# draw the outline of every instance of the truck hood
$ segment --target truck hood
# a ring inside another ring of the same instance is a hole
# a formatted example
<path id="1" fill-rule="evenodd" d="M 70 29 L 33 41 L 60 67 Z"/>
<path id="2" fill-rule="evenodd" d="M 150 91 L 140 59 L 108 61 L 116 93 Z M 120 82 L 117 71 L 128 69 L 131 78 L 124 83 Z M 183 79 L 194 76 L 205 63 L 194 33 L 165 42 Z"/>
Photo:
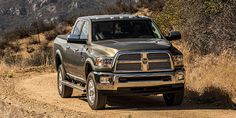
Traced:
<path id="1" fill-rule="evenodd" d="M 162 39 L 127 39 L 115 39 L 113 40 L 109 40 L 93 42 L 92 47 L 93 47 L 92 50 L 96 52 L 101 54 L 102 55 L 112 57 L 119 51 L 125 51 L 130 50 L 128 51 L 137 50 L 164 50 L 169 48 L 170 46 L 171 48 L 171 44 L 168 40 Z"/>

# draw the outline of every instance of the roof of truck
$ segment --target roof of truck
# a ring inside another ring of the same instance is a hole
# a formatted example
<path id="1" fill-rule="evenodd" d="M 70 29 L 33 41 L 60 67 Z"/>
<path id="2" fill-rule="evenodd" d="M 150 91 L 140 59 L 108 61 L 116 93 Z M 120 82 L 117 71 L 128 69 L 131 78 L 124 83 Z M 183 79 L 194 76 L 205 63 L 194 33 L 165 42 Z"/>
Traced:
<path id="1" fill-rule="evenodd" d="M 103 21 L 118 20 L 135 20 L 146 19 L 150 19 L 149 17 L 145 16 L 141 16 L 129 14 L 117 14 L 113 15 L 99 15 L 87 16 L 79 17 L 79 19 L 88 19 L 94 21 Z"/>

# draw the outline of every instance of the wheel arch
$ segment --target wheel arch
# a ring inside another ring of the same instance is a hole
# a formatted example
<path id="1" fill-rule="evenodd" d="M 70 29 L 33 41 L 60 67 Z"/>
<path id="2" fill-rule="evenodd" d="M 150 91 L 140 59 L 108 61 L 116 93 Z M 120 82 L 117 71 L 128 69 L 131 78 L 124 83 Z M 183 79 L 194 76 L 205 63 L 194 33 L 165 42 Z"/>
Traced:
<path id="1" fill-rule="evenodd" d="M 63 66 L 63 59 L 60 51 L 58 50 L 57 49 L 55 56 L 55 66 L 57 71 L 59 67 L 62 63 Z"/>
<path id="2" fill-rule="evenodd" d="M 85 69 L 85 77 L 87 80 L 87 76 L 89 75 L 89 73 L 95 70 L 93 61 L 91 60 L 93 59 L 88 58 L 85 62 L 85 67 L 84 65 Z"/>

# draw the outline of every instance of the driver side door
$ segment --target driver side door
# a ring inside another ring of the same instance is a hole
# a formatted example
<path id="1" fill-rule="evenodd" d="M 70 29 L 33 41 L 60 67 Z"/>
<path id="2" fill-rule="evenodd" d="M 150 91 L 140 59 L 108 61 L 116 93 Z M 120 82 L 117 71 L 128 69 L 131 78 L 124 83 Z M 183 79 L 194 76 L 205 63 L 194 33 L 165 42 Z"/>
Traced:
<path id="1" fill-rule="evenodd" d="M 74 43 L 70 43 L 68 42 L 66 46 L 66 55 L 70 55 L 65 57 L 66 59 L 67 64 L 65 65 L 67 65 L 66 70 L 67 70 L 67 74 L 71 76 L 71 75 L 73 76 L 77 75 L 77 71 L 78 71 L 76 66 L 77 66 L 79 61 L 78 61 L 80 58 L 80 54 L 79 52 L 83 45 L 84 44 Z M 80 36 L 82 28 L 84 24 L 84 21 L 82 20 L 78 20 L 73 28 L 73 32 L 72 30 L 71 35 L 75 35 Z M 80 40 L 79 38 L 78 40 Z"/>

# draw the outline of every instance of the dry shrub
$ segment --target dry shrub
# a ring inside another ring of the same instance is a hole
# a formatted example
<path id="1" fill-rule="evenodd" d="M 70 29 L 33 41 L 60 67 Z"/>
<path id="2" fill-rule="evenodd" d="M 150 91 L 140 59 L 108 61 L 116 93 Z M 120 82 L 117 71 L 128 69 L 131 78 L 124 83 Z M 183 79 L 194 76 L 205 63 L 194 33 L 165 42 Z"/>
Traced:
<path id="1" fill-rule="evenodd" d="M 181 32 L 183 36 L 181 41 L 175 42 L 175 46 L 183 52 L 185 61 L 186 75 L 186 85 L 187 89 L 196 93 L 194 98 L 198 98 L 203 101 L 210 102 L 215 101 L 219 101 L 226 102 L 229 96 L 232 100 L 236 95 L 236 50 L 235 52 L 236 47 L 235 38 L 236 34 L 236 30 L 234 26 L 235 22 L 236 5 L 236 1 L 232 0 L 196 0 L 192 1 L 180 0 L 166 0 L 164 9 L 160 12 L 153 12 L 152 17 L 156 20 L 162 31 L 167 32 L 171 29 L 177 30 Z M 220 100 L 221 97 L 225 98 L 226 100 Z M 191 92 L 193 97 L 195 95 Z"/>
<path id="2" fill-rule="evenodd" d="M 15 70 L 18 70 L 19 68 L 15 66 L 11 66 L 7 65 L 2 61 L 0 61 L 0 79 L 1 77 L 6 78 L 10 78 L 14 77 L 15 73 L 14 69 Z"/>
<path id="3" fill-rule="evenodd" d="M 218 102 L 220 101 L 224 103 L 230 103 L 229 101 L 236 97 L 236 58 L 231 55 L 233 54 L 226 51 L 220 55 L 216 55 L 212 54 L 204 56 L 199 56 L 195 55 L 190 61 L 190 57 L 185 57 L 186 63 L 185 62 L 186 70 L 186 86 L 188 90 L 194 91 L 200 95 L 199 97 L 195 96 L 191 97 L 206 102 Z M 230 98 L 230 100 L 227 99 Z"/>
<path id="4" fill-rule="evenodd" d="M 42 46 L 43 47 L 38 50 L 33 52 L 32 52 L 28 58 L 24 59 L 24 65 L 27 66 L 39 66 L 44 65 L 44 66 L 48 65 L 52 65 L 53 63 L 53 54 L 52 47 Z"/>
<path id="5" fill-rule="evenodd" d="M 51 41 L 55 39 L 55 37 L 59 34 L 54 30 L 50 30 L 52 31 L 45 32 L 45 34 L 46 40 Z"/>
<path id="6" fill-rule="evenodd" d="M 48 43 L 42 43 L 39 45 L 34 46 L 32 45 L 28 45 L 25 50 L 23 50 L 20 52 L 15 52 L 11 47 L 7 48 L 3 51 L 3 56 L 0 57 L 2 61 L 5 65 L 12 66 L 16 66 L 24 68 L 26 67 L 37 66 L 41 66 L 52 65 L 53 63 L 53 50 L 51 46 L 50 47 Z M 27 52 L 29 53 L 24 53 Z"/>
<path id="7" fill-rule="evenodd" d="M 20 50 L 20 46 L 18 42 L 13 42 L 15 43 L 10 43 L 9 46 L 11 49 L 12 50 L 15 52 L 21 51 Z"/>
<path id="8" fill-rule="evenodd" d="M 1 35 L 0 42 L 0 48 L 3 49 L 7 47 L 8 47 L 9 42 L 14 42 L 14 41 L 22 39 L 27 37 L 31 37 L 31 35 L 38 34 L 42 32 L 47 31 L 54 29 L 55 29 L 55 27 L 59 24 L 50 23 L 46 23 L 42 20 L 38 20 L 40 21 L 31 22 L 33 23 L 29 25 L 31 26 L 19 26 L 15 28 L 11 29 L 10 28 L 6 30 L 0 34 Z M 31 42 L 33 43 L 37 43 L 36 39 L 35 39 Z"/>
<path id="9" fill-rule="evenodd" d="M 189 100 L 193 102 L 195 102 L 207 104 L 212 104 L 224 106 L 230 107 L 234 104 L 232 100 L 232 96 L 226 91 L 221 88 L 212 86 L 211 86 L 204 88 L 204 89 L 202 93 L 197 92 L 193 90 L 188 89 L 187 88 L 185 92 L 186 96 L 185 96 L 187 100 Z"/>
<path id="10" fill-rule="evenodd" d="M 0 53 L 6 46 L 7 44 L 8 46 L 8 41 L 5 39 L 0 37 Z"/>
<path id="11" fill-rule="evenodd" d="M 28 40 L 29 40 L 27 43 L 27 45 L 32 45 L 41 43 L 40 42 L 40 40 L 38 38 L 31 36 L 30 36 Z"/>
<path id="12" fill-rule="evenodd" d="M 10 49 L 8 51 L 7 49 L 4 53 L 4 55 L 1 60 L 6 64 L 9 65 L 17 65 L 21 64 L 22 60 L 23 60 L 22 55 L 19 55 L 15 53 L 15 52 Z"/>
<path id="13" fill-rule="evenodd" d="M 236 35 L 236 29 L 234 24 L 236 23 L 236 0 L 196 0 L 192 1 L 180 0 L 166 0 L 164 9 L 160 12 L 154 12 L 152 17 L 156 20 L 161 29 L 166 32 L 170 29 L 179 30 L 184 36 L 183 40 L 186 42 L 189 49 L 192 52 L 203 55 L 214 54 L 219 54 L 223 51 L 230 48 L 234 50 L 236 49 L 235 37 Z"/>
<path id="14" fill-rule="evenodd" d="M 165 0 L 139 0 L 139 2 L 137 6 L 139 8 L 143 8 L 141 7 L 148 8 L 153 11 L 162 11 L 164 6 L 165 6 Z"/>
<path id="15" fill-rule="evenodd" d="M 128 2 L 123 0 L 119 0 L 115 3 L 117 4 L 111 5 L 109 5 L 105 7 L 101 14 L 114 14 L 129 13 L 129 12 L 133 13 L 137 12 L 138 9 L 136 8 L 132 5 L 130 7 L 129 3 L 126 3 Z"/>
<path id="16" fill-rule="evenodd" d="M 44 33 L 45 35 L 46 40 L 51 41 L 55 39 L 57 35 L 60 35 L 68 33 L 70 30 L 69 28 L 68 30 L 69 24 L 65 23 L 60 23 L 52 30 L 48 31 Z"/>
<path id="17" fill-rule="evenodd" d="M 52 23 L 45 23 L 44 20 L 40 19 L 38 20 L 37 20 L 31 23 L 31 27 L 30 25 L 32 32 L 32 34 L 37 34 L 44 31 L 48 31 L 55 28 L 56 24 Z"/>

